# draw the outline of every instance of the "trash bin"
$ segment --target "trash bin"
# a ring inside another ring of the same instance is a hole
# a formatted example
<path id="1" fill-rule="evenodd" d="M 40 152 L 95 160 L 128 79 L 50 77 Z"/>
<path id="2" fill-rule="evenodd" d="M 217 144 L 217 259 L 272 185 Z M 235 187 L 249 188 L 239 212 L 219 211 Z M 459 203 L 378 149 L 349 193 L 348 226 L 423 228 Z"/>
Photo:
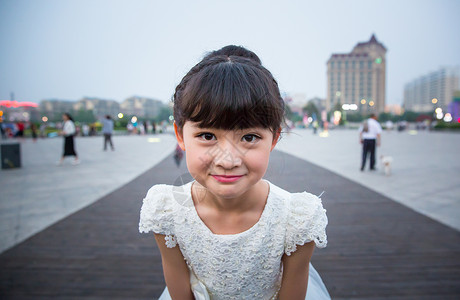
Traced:
<path id="1" fill-rule="evenodd" d="M 20 148 L 20 144 L 18 143 L 3 143 L 0 145 L 1 151 L 1 168 L 4 169 L 20 168 L 21 166 Z"/>

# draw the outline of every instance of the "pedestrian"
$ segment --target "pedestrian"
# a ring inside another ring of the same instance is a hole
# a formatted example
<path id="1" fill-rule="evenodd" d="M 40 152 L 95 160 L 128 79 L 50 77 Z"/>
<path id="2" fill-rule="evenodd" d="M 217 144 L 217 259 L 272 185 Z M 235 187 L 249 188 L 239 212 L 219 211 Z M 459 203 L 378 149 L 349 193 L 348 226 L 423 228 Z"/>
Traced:
<path id="1" fill-rule="evenodd" d="M 2 139 L 6 139 L 7 138 L 5 128 L 4 130 L 4 126 L 3 123 L 0 123 L 0 130 Z"/>
<path id="2" fill-rule="evenodd" d="M 74 141 L 74 136 L 76 131 L 73 119 L 69 113 L 64 113 L 62 116 L 64 123 L 63 127 L 60 133 L 64 138 L 64 151 L 62 157 L 58 163 L 58 167 L 62 165 L 65 157 L 68 156 L 74 156 L 74 160 L 71 164 L 76 165 L 80 163 L 78 156 L 75 150 Z"/>
<path id="3" fill-rule="evenodd" d="M 142 205 L 139 228 L 140 232 L 153 232 L 161 254 L 165 279 L 167 287 L 159 299 L 291 299 L 331 299 L 317 271 L 309 263 L 315 246 L 325 247 L 327 242 L 325 230 L 327 218 L 320 198 L 308 193 L 290 193 L 263 179 L 268 165 L 270 153 L 278 142 L 284 117 L 284 103 L 275 80 L 269 71 L 253 59 L 228 54 L 206 57 L 188 72 L 177 87 L 174 96 L 174 127 L 178 143 L 185 152 L 187 167 L 194 180 L 182 186 L 154 185 L 148 192 Z M 250 51 L 239 47 L 244 52 Z"/>
<path id="4" fill-rule="evenodd" d="M 16 126 L 17 130 L 15 134 L 15 137 L 23 138 L 24 136 L 24 132 L 25 126 L 23 122 L 21 121 L 20 121 L 16 123 Z"/>
<path id="5" fill-rule="evenodd" d="M 366 162 L 368 153 L 370 153 L 370 170 L 376 170 L 375 165 L 376 159 L 376 146 L 380 146 L 381 142 L 381 137 L 382 129 L 379 123 L 375 114 L 372 114 L 369 119 L 365 120 L 359 129 L 359 134 L 360 142 L 362 145 L 362 159 L 361 166 L 360 170 L 363 171 L 365 167 Z"/>
<path id="6" fill-rule="evenodd" d="M 46 123 L 42 123 L 40 126 L 39 131 L 40 129 L 40 136 L 41 138 L 45 138 L 46 136 Z"/>
<path id="7" fill-rule="evenodd" d="M 110 115 L 106 115 L 104 119 L 102 121 L 103 125 L 102 132 L 104 136 L 104 145 L 103 150 L 106 151 L 107 149 L 107 143 L 109 143 L 111 147 L 111 150 L 114 151 L 114 148 L 112 140 L 112 136 L 114 127 L 114 123 Z"/>
<path id="8" fill-rule="evenodd" d="M 85 136 L 89 136 L 89 133 L 90 129 L 89 125 L 85 123 L 85 124 L 82 125 L 82 135 Z"/>
<path id="9" fill-rule="evenodd" d="M 36 142 L 38 134 L 37 131 L 37 127 L 35 123 L 31 123 L 30 128 L 31 128 L 31 132 L 33 140 L 33 142 Z"/>

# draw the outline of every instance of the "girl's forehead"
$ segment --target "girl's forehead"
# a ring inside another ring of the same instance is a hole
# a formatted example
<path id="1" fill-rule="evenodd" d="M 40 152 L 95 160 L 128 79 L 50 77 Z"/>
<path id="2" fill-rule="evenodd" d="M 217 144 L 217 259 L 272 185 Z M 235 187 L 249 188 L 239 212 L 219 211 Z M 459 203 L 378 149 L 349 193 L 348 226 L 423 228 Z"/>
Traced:
<path id="1" fill-rule="evenodd" d="M 206 130 L 211 131 L 232 132 L 237 132 L 258 131 L 266 131 L 270 132 L 272 131 L 268 128 L 260 127 L 252 127 L 240 129 L 239 128 L 231 129 L 225 129 L 210 127 L 201 127 L 199 122 L 194 122 L 189 120 L 185 122 L 183 127 L 186 128 L 193 130 L 201 131 Z"/>

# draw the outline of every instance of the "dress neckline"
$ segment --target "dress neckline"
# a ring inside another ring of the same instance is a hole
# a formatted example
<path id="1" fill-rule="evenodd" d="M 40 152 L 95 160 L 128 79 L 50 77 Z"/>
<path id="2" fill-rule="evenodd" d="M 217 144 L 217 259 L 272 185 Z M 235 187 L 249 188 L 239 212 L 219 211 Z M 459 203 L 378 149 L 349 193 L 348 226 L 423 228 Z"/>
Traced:
<path id="1" fill-rule="evenodd" d="M 268 180 L 263 179 L 269 186 L 269 190 L 264 208 L 258 220 L 254 225 L 247 229 L 241 232 L 233 234 L 218 234 L 213 232 L 204 222 L 198 214 L 192 196 L 192 187 L 195 180 L 187 184 L 190 185 L 186 189 L 190 200 L 192 204 L 191 207 L 192 214 L 193 216 L 201 226 L 205 228 L 205 229 L 210 235 L 220 237 L 239 237 L 248 234 L 254 230 L 258 227 L 260 223 L 264 221 L 268 212 L 267 208 L 271 205 L 272 191 L 273 190 L 272 185 Z"/>

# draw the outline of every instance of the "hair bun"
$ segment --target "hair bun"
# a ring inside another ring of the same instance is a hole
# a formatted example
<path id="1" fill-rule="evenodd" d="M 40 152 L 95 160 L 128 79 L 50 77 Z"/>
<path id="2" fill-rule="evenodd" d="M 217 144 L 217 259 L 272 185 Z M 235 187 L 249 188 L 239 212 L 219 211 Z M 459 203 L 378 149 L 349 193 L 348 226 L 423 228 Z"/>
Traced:
<path id="1" fill-rule="evenodd" d="M 253 52 L 241 46 L 232 45 L 228 45 L 218 50 L 213 51 L 206 55 L 203 60 L 205 60 L 218 56 L 225 56 L 229 58 L 231 56 L 237 56 L 247 58 L 261 65 L 261 61 L 259 57 Z"/>

